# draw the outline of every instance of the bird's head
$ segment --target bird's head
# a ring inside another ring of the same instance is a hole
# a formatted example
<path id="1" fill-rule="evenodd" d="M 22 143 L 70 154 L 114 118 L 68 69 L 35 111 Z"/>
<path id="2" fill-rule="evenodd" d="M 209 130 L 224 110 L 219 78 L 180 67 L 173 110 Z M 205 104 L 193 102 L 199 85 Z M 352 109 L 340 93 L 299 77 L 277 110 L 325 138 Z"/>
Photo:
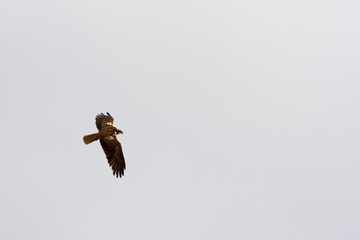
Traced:
<path id="1" fill-rule="evenodd" d="M 118 129 L 116 130 L 116 134 L 123 134 L 122 130 Z"/>

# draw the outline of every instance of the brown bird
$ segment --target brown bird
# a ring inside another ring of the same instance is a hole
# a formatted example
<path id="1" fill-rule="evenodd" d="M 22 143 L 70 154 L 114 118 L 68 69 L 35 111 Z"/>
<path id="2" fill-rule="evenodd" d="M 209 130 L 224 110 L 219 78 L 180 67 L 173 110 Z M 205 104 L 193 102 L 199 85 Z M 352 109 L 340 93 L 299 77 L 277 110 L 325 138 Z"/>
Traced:
<path id="1" fill-rule="evenodd" d="M 124 133 L 112 125 L 114 120 L 112 116 L 107 112 L 107 115 L 102 113 L 97 115 L 95 119 L 96 126 L 99 131 L 98 133 L 87 135 L 83 137 L 84 143 L 88 144 L 99 139 L 100 139 L 100 143 L 104 151 L 109 164 L 113 171 L 113 175 L 115 175 L 120 178 L 124 175 L 124 171 L 126 167 L 121 145 L 119 141 L 117 140 L 116 135 L 121 133 L 122 134 Z"/>

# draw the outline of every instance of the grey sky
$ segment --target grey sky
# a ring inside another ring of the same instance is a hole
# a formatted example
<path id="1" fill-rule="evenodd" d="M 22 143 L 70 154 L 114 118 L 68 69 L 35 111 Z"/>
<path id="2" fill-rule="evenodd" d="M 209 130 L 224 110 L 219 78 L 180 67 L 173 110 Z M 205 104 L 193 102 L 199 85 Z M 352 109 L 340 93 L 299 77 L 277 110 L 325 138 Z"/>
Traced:
<path id="1" fill-rule="evenodd" d="M 2 0 L 0 4 L 0 99 L 2 127 L 0 181 L 1 188 L 0 207 L 0 239 L 182 239 L 246 239 L 251 240 L 360 239 L 359 143 L 360 3 L 356 1 L 197 1 L 38 1 L 24 1 Z M 82 136 L 96 131 L 94 117 L 98 113 L 107 111 L 113 115 L 116 126 L 125 132 L 120 137 L 128 167 L 122 180 L 114 177 L 98 142 L 84 146 Z"/>

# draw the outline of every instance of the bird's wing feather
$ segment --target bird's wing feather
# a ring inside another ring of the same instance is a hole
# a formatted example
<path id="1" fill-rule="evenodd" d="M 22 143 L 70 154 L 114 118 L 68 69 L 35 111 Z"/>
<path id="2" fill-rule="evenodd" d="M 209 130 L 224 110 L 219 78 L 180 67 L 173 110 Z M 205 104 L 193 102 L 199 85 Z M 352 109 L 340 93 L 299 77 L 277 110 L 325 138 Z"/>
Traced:
<path id="1" fill-rule="evenodd" d="M 100 129 L 105 126 L 110 125 L 112 126 L 113 124 L 114 119 L 113 118 L 108 112 L 107 115 L 106 115 L 102 113 L 100 114 L 98 114 L 95 119 L 96 121 L 96 126 L 98 130 L 102 130 Z"/>
<path id="2" fill-rule="evenodd" d="M 100 142 L 106 156 L 108 160 L 108 162 L 113 171 L 113 175 L 117 174 L 116 175 L 116 177 L 120 177 L 120 178 L 124 175 L 124 171 L 126 168 L 124 157 L 122 150 L 121 143 L 117 140 L 115 135 L 113 135 L 113 136 L 102 139 L 100 139 Z"/>

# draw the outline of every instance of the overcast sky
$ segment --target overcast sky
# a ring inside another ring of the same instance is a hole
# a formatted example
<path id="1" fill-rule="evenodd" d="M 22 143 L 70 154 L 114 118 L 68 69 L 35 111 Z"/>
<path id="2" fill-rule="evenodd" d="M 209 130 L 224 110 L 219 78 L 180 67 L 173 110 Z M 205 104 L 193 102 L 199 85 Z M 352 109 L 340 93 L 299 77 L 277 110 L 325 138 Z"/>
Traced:
<path id="1" fill-rule="evenodd" d="M 88 240 L 119 239 L 190 240 L 194 239 L 299 240 L 360 239 L 360 152 L 359 104 L 360 100 L 360 2 L 355 0 L 255 1 L 206 1 L 194 0 L 172 1 L 95 1 L 91 0 L 33 1 L 2 0 L 0 4 L 0 104 L 1 108 L 0 239 L 84 239 Z M 125 132 L 117 138 L 122 143 L 127 166 L 124 177 L 119 180 L 114 177 L 99 143 L 95 142 L 86 146 L 82 140 L 83 135 L 96 132 L 95 114 L 109 111 L 115 119 L 114 125 Z"/>

